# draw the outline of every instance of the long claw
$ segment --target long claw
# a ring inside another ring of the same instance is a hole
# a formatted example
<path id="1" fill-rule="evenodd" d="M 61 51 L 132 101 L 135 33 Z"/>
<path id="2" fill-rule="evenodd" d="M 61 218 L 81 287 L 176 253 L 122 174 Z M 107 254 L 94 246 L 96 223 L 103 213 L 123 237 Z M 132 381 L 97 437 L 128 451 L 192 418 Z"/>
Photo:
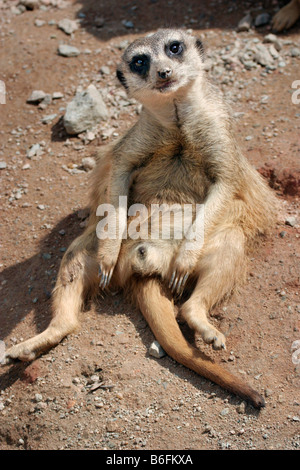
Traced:
<path id="1" fill-rule="evenodd" d="M 99 286 L 103 291 L 104 288 L 106 277 L 107 276 L 105 271 L 103 271 L 102 274 L 101 280 Z"/>
<path id="2" fill-rule="evenodd" d="M 101 278 L 99 285 L 99 286 L 103 291 L 109 284 L 113 273 L 114 267 L 112 267 L 109 272 L 104 270 L 103 271 L 101 270 L 102 275 Z M 99 271 L 100 273 L 100 268 Z"/>
<path id="3" fill-rule="evenodd" d="M 177 295 L 179 295 L 183 281 L 184 277 L 181 277 L 177 285 L 177 287 L 176 291 Z"/>
<path id="4" fill-rule="evenodd" d="M 174 283 L 171 289 L 173 293 L 175 293 L 173 292 L 177 289 L 176 288 L 178 281 L 178 276 L 177 276 L 174 281 Z"/>
<path id="5" fill-rule="evenodd" d="M 176 271 L 173 271 L 170 282 L 169 283 L 169 287 L 170 289 L 172 285 L 176 274 Z"/>
<path id="6" fill-rule="evenodd" d="M 100 264 L 98 270 L 98 277 L 100 277 L 102 273 L 102 269 Z"/>
<path id="7" fill-rule="evenodd" d="M 182 289 L 183 289 L 189 276 L 189 272 L 188 274 L 187 272 L 183 278 L 183 280 Z"/>
<path id="8" fill-rule="evenodd" d="M 180 298 L 183 293 L 186 282 L 189 276 L 189 273 L 186 273 L 185 275 L 181 277 L 178 283 L 176 291 L 176 295 Z"/>
<path id="9" fill-rule="evenodd" d="M 113 272 L 114 268 L 112 267 L 108 276 L 107 285 L 108 286 L 110 282 Z"/>

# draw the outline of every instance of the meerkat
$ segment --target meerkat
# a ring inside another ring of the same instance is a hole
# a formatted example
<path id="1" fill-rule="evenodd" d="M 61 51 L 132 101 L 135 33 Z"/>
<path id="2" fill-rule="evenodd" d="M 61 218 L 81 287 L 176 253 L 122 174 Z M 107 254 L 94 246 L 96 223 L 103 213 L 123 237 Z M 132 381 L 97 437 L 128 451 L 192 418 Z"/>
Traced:
<path id="1" fill-rule="evenodd" d="M 29 361 L 56 344 L 77 328 L 85 299 L 109 288 L 121 287 L 143 314 L 158 341 L 169 355 L 182 364 L 250 402 L 257 408 L 264 406 L 264 400 L 261 395 L 242 380 L 203 356 L 199 350 L 186 341 L 176 319 L 176 308 L 190 327 L 215 349 L 225 348 L 225 336 L 210 323 L 207 316 L 210 310 L 232 292 L 244 276 L 247 254 L 271 225 L 274 217 L 274 197 L 268 186 L 243 155 L 236 142 L 229 113 L 220 94 L 207 78 L 204 66 L 202 41 L 183 30 L 163 29 L 134 41 L 125 51 L 116 74 L 129 96 L 142 103 L 143 108 L 137 121 L 122 138 L 100 151 L 92 182 L 89 223 L 83 234 L 72 243 L 63 257 L 53 295 L 53 318 L 45 332 L 7 350 L 5 364 L 17 359 Z M 153 204 L 181 207 L 188 205 L 192 207 L 192 223 L 182 238 L 150 238 L 148 224 L 140 224 L 139 238 L 127 236 L 130 224 L 136 222 L 137 214 L 129 210 L 135 203 L 146 208 L 143 221 L 148 221 Z M 104 203 L 113 207 L 119 223 L 113 238 L 99 237 L 98 229 L 99 221 L 104 221 L 104 213 L 98 211 Z M 189 234 L 197 217 L 196 204 L 203 209 L 203 238 L 194 240 L 191 250 Z M 126 207 L 120 206 L 120 196 L 128 198 Z"/>
<path id="2" fill-rule="evenodd" d="M 291 0 L 288 4 L 283 7 L 277 12 L 272 21 L 272 27 L 275 32 L 280 32 L 284 30 L 284 29 L 288 29 L 292 27 L 297 21 L 300 17 L 300 0 Z"/>

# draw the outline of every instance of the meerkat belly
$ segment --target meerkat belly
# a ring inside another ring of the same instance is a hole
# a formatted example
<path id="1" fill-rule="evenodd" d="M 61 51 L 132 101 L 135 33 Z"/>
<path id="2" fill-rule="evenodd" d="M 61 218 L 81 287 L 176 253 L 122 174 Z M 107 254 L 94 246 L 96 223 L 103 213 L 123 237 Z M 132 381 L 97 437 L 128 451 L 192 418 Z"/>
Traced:
<path id="1" fill-rule="evenodd" d="M 142 240 L 142 247 L 146 249 L 145 241 L 149 250 L 153 243 L 163 251 L 169 246 L 177 246 L 184 236 L 185 230 L 194 222 L 197 211 L 197 205 L 203 203 L 210 184 L 204 170 L 196 159 L 186 158 L 182 154 L 164 155 L 155 155 L 145 166 L 137 169 L 130 188 L 129 200 L 128 237 L 133 250 L 138 249 Z"/>
<path id="2" fill-rule="evenodd" d="M 137 170 L 131 186 L 130 195 L 130 203 L 136 203 L 143 204 L 147 206 L 156 203 L 179 204 L 201 204 L 205 199 L 208 189 L 211 184 L 200 162 L 180 154 L 168 156 L 154 156 L 148 163 Z"/>

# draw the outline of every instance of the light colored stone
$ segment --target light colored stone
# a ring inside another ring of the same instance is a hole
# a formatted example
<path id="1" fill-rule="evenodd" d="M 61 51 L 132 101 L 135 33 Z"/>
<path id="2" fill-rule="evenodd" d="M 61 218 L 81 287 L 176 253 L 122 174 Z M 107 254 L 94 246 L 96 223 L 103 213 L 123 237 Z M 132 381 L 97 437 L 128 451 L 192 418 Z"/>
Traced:
<path id="1" fill-rule="evenodd" d="M 76 21 L 65 18 L 65 19 L 60 20 L 57 26 L 58 26 L 58 28 L 65 32 L 68 35 L 70 35 L 78 29 L 78 25 Z"/>
<path id="2" fill-rule="evenodd" d="M 58 54 L 65 57 L 75 57 L 79 55 L 80 53 L 79 49 L 73 46 L 72 46 L 65 44 L 61 44 L 58 48 Z"/>
<path id="3" fill-rule="evenodd" d="M 238 32 L 247 31 L 251 28 L 252 21 L 252 17 L 250 13 L 249 13 L 241 19 L 238 24 L 237 29 Z"/>
<path id="4" fill-rule="evenodd" d="M 82 167 L 85 171 L 89 171 L 91 170 L 95 167 L 96 163 L 95 159 L 92 157 L 86 157 L 82 159 Z"/>
<path id="5" fill-rule="evenodd" d="M 288 217 L 287 217 L 285 221 L 285 224 L 290 226 L 293 227 L 296 225 L 296 218 L 292 216 Z"/>
<path id="6" fill-rule="evenodd" d="M 96 124 L 102 120 L 106 120 L 108 116 L 107 108 L 99 92 L 94 85 L 91 84 L 85 91 L 77 93 L 74 99 L 68 104 L 64 118 L 64 125 L 68 134 L 72 135 L 76 135 L 86 130 L 93 128 Z"/>
<path id="7" fill-rule="evenodd" d="M 273 65 L 273 59 L 267 47 L 260 43 L 258 44 L 256 44 L 257 52 L 255 53 L 254 60 L 259 64 L 263 66 Z"/>
<path id="8" fill-rule="evenodd" d="M 27 99 L 27 103 L 38 103 L 42 101 L 46 96 L 46 94 L 44 91 L 40 90 L 33 90 L 29 98 Z"/>
<path id="9" fill-rule="evenodd" d="M 149 350 L 149 354 L 154 357 L 157 358 L 161 358 L 165 356 L 166 354 L 165 352 L 161 346 L 158 342 L 159 341 L 155 341 L 150 345 Z"/>

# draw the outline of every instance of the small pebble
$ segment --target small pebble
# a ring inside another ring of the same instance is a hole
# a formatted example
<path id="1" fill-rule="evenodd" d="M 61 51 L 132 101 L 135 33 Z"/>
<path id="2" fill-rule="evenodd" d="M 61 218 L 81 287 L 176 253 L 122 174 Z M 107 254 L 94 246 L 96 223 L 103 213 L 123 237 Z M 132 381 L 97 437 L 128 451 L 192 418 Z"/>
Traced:
<path id="1" fill-rule="evenodd" d="M 35 395 L 35 402 L 38 403 L 42 401 L 43 399 L 42 395 L 37 393 Z"/>
<path id="2" fill-rule="evenodd" d="M 78 25 L 76 21 L 65 18 L 65 19 L 60 20 L 57 26 L 60 29 L 68 35 L 70 35 L 78 29 Z"/>
<path id="3" fill-rule="evenodd" d="M 31 103 L 35 104 L 40 102 L 45 98 L 46 94 L 44 91 L 40 90 L 33 90 L 29 98 L 27 99 L 27 103 Z"/>
<path id="4" fill-rule="evenodd" d="M 252 18 L 251 14 L 247 14 L 246 16 L 242 18 L 238 24 L 237 29 L 238 32 L 247 31 L 249 31 L 250 28 L 252 23 Z"/>
<path id="5" fill-rule="evenodd" d="M 61 44 L 58 48 L 58 54 L 65 57 L 75 57 L 79 55 L 80 53 L 79 49 L 73 46 L 70 46 L 65 44 Z"/>
<path id="6" fill-rule="evenodd" d="M 225 408 L 220 412 L 220 416 L 222 416 L 222 417 L 227 415 L 229 412 L 230 411 L 229 408 Z"/>
<path id="7" fill-rule="evenodd" d="M 286 218 L 285 223 L 287 225 L 293 227 L 296 225 L 296 218 L 291 216 L 291 217 Z"/>
<path id="8" fill-rule="evenodd" d="M 237 412 L 240 414 L 244 414 L 246 409 L 246 405 L 247 406 L 245 401 L 243 401 L 237 408 Z"/>
<path id="9" fill-rule="evenodd" d="M 122 23 L 127 29 L 131 29 L 134 28 L 134 25 L 132 21 L 123 20 Z"/>
<path id="10" fill-rule="evenodd" d="M 149 350 L 149 354 L 154 357 L 157 358 L 161 358 L 165 356 L 166 354 L 162 347 L 161 346 L 157 341 L 155 341 L 150 345 Z"/>
<path id="11" fill-rule="evenodd" d="M 264 26 L 265 25 L 269 23 L 270 19 L 270 15 L 267 13 L 262 13 L 257 16 L 256 17 L 254 23 L 256 27 Z"/>

